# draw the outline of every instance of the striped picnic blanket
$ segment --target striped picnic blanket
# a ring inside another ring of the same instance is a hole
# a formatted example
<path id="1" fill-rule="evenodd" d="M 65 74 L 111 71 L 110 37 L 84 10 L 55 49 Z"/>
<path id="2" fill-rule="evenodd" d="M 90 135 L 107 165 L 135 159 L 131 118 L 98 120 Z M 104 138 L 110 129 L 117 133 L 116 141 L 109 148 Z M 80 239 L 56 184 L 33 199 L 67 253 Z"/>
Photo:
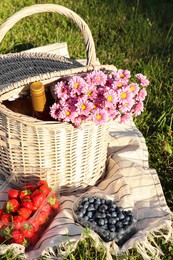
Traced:
<path id="1" fill-rule="evenodd" d="M 172 214 L 167 205 L 159 179 L 156 171 L 150 168 L 148 162 L 148 152 L 144 137 L 134 124 L 133 119 L 124 125 L 117 122 L 113 122 L 110 129 L 110 141 L 108 151 L 107 169 L 106 174 L 98 184 L 90 188 L 89 193 L 96 191 L 106 195 L 113 196 L 118 205 L 127 208 L 135 208 L 137 213 L 138 220 L 136 233 L 127 241 L 124 244 L 121 248 L 116 245 L 114 241 L 106 243 L 104 243 L 107 249 L 107 259 L 112 259 L 111 255 L 127 252 L 131 248 L 136 248 L 143 259 L 160 259 L 161 251 L 155 242 L 155 238 L 159 236 L 163 237 L 167 240 L 173 240 L 173 234 L 171 218 Z M 67 254 L 68 250 L 69 241 L 71 241 L 70 250 L 72 250 L 71 246 L 74 245 L 73 250 L 80 239 L 84 239 L 83 231 L 84 229 L 81 225 L 75 222 L 73 215 L 73 206 L 74 202 L 85 190 L 71 194 L 62 194 L 61 201 L 62 202 L 60 211 L 55 218 L 42 237 L 35 246 L 33 250 L 26 254 L 26 259 L 37 259 L 42 255 L 49 259 L 61 259 Z M 95 232 L 91 231 L 90 235 L 94 238 L 95 242 L 99 242 L 99 237 Z M 16 252 L 24 251 L 24 247 L 14 245 Z M 7 249 L 7 246 L 0 246 L 0 253 Z M 61 245 L 65 245 L 66 250 L 62 249 Z"/>

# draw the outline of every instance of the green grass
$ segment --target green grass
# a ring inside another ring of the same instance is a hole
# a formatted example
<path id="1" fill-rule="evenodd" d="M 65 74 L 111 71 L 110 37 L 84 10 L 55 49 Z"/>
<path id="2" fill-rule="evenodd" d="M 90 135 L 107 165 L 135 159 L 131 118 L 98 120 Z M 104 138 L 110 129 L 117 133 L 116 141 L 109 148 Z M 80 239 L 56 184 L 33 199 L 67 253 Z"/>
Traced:
<path id="1" fill-rule="evenodd" d="M 82 17 L 86 22 L 91 30 L 95 43 L 97 56 L 102 64 L 113 64 L 119 68 L 126 68 L 133 72 L 140 72 L 147 75 L 151 83 L 148 89 L 148 95 L 145 104 L 145 109 L 142 115 L 135 120 L 136 124 L 145 137 L 149 151 L 149 159 L 150 167 L 157 170 L 168 205 L 173 211 L 173 180 L 172 176 L 173 168 L 172 152 L 173 146 L 172 140 L 173 108 L 172 96 L 173 90 L 173 75 L 172 71 L 173 63 L 173 22 L 172 18 L 173 8 L 173 2 L 169 0 L 82 0 L 17 0 L 0 0 L 0 24 L 15 12 L 26 6 L 38 3 L 54 3 L 66 6 L 74 11 Z M 0 45 L 0 53 L 16 52 L 25 49 L 62 41 L 66 41 L 68 45 L 70 56 L 76 59 L 81 58 L 85 58 L 85 49 L 82 37 L 79 30 L 75 24 L 66 18 L 56 14 L 44 13 L 25 18 L 19 22 L 9 31 Z M 104 253 L 99 249 L 94 249 L 91 241 L 86 239 L 86 241 L 80 244 L 74 253 L 70 253 L 68 259 L 96 259 L 101 260 Z M 158 242 L 163 250 L 165 254 L 162 259 L 172 259 L 173 247 L 169 243 L 165 244 L 161 238 Z M 142 258 L 132 249 L 128 258 L 137 260 Z M 91 256 L 95 258 L 88 258 Z"/>

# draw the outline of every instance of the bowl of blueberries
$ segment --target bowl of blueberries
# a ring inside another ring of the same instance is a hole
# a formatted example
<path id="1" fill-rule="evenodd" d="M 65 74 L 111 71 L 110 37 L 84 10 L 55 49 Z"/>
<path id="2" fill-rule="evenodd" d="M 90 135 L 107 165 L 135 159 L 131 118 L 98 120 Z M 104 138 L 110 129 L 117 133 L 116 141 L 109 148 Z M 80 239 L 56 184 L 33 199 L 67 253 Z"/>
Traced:
<path id="1" fill-rule="evenodd" d="M 108 196 L 101 192 L 86 192 L 81 196 L 74 202 L 73 211 L 74 217 L 76 221 L 84 227 L 88 227 L 96 232 L 105 242 L 109 242 L 114 240 L 117 245 L 121 247 L 125 242 L 133 236 L 136 232 L 137 214 L 134 208 L 128 209 L 118 206 L 116 202 L 112 196 Z"/>

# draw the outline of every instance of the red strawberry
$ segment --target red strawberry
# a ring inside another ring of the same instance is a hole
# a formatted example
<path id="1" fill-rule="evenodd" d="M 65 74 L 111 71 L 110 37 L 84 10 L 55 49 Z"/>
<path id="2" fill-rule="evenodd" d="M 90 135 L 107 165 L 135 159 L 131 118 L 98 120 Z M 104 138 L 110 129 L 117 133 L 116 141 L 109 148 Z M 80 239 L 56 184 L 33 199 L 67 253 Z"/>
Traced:
<path id="1" fill-rule="evenodd" d="M 38 241 L 39 239 L 39 235 L 36 233 L 34 233 L 29 239 L 29 241 L 30 245 L 34 246 Z"/>
<path id="2" fill-rule="evenodd" d="M 25 220 L 22 216 L 18 215 L 14 216 L 13 217 L 13 222 L 12 220 L 14 228 L 15 229 L 20 229 L 22 226 Z"/>
<path id="3" fill-rule="evenodd" d="M 19 208 L 17 212 L 18 212 L 19 215 L 25 219 L 28 219 L 32 213 L 32 210 L 22 207 L 20 208 Z"/>
<path id="4" fill-rule="evenodd" d="M 11 199 L 5 203 L 5 209 L 6 213 L 10 213 L 10 212 L 14 213 L 15 212 L 19 209 L 20 205 L 18 201 L 19 200 L 13 199 Z"/>
<path id="5" fill-rule="evenodd" d="M 22 188 L 22 190 L 31 190 L 29 191 L 34 192 L 36 190 L 37 186 L 29 183 L 25 184 Z"/>
<path id="6" fill-rule="evenodd" d="M 25 198 L 26 200 L 26 198 L 30 198 L 30 195 L 33 193 L 29 190 L 26 189 L 21 191 L 20 190 L 19 197 L 21 201 Z"/>
<path id="7" fill-rule="evenodd" d="M 4 209 L 0 209 L 0 219 L 3 214 L 4 212 Z"/>
<path id="8" fill-rule="evenodd" d="M 50 192 L 52 190 L 47 186 L 49 185 L 43 184 L 45 185 L 41 185 L 39 189 L 41 191 L 47 196 Z"/>
<path id="9" fill-rule="evenodd" d="M 24 224 L 22 228 L 20 230 L 22 234 L 23 234 L 25 238 L 29 238 L 33 236 L 34 232 L 34 228 L 31 223 L 28 223 Z"/>
<path id="10" fill-rule="evenodd" d="M 37 183 L 38 188 L 39 187 L 43 185 L 47 185 L 48 187 L 48 184 L 46 180 L 39 180 Z"/>
<path id="11" fill-rule="evenodd" d="M 11 221 L 12 217 L 12 214 L 9 213 L 9 214 L 4 213 L 1 217 L 1 222 L 5 225 L 9 225 Z"/>
<path id="12" fill-rule="evenodd" d="M 38 220 L 39 225 L 41 225 L 45 224 L 48 220 L 49 218 L 46 212 L 45 211 L 41 211 L 41 213 L 40 211 L 36 217 L 37 222 Z"/>
<path id="13" fill-rule="evenodd" d="M 23 207 L 29 209 L 33 211 L 34 210 L 34 206 L 32 200 L 30 199 L 26 199 L 24 198 L 21 203 L 21 207 Z"/>
<path id="14" fill-rule="evenodd" d="M 31 196 L 31 198 L 33 202 L 34 207 L 37 209 L 39 208 L 46 198 L 46 195 L 40 191 L 39 190 L 35 190 Z"/>
<path id="15" fill-rule="evenodd" d="M 21 191 L 14 189 L 10 189 L 8 192 L 8 196 L 9 200 L 12 199 L 18 199 L 19 195 L 19 192 Z"/>
<path id="16" fill-rule="evenodd" d="M 51 215 L 53 210 L 50 204 L 51 203 L 47 203 L 43 205 L 41 209 L 41 211 L 45 211 L 47 214 L 47 216 L 50 216 Z"/>
<path id="17" fill-rule="evenodd" d="M 11 234 L 12 238 L 11 242 L 14 243 L 20 244 L 26 247 L 27 247 L 28 244 L 27 241 L 22 233 L 18 230 L 13 230 Z"/>
<path id="18" fill-rule="evenodd" d="M 54 194 L 49 198 L 48 203 L 50 203 L 50 204 L 53 209 L 54 210 L 58 210 L 58 209 L 60 206 L 60 204 L 57 198 L 56 199 L 56 194 Z"/>
<path id="19" fill-rule="evenodd" d="M 36 216 L 36 218 L 32 218 L 30 221 L 30 222 L 32 225 L 34 229 L 34 232 L 37 232 L 39 228 L 39 224 L 37 218 Z"/>

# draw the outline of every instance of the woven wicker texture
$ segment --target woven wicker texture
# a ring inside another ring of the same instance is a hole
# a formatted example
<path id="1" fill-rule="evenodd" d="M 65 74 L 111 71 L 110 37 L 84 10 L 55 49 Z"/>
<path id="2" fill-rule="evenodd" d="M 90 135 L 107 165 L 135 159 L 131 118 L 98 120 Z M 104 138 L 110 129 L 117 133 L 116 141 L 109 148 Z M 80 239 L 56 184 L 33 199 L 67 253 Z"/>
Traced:
<path id="1" fill-rule="evenodd" d="M 33 76 L 37 76 L 44 73 L 50 73 L 56 71 L 64 70 L 81 67 L 83 66 L 78 62 L 69 58 L 67 58 L 60 56 L 52 54 L 44 53 L 17 53 L 15 54 L 11 54 L 3 56 L 0 57 L 0 95 L 9 91 L 9 85 L 20 81 L 30 77 Z"/>
<path id="2" fill-rule="evenodd" d="M 61 186 L 67 186 L 70 190 L 89 185 L 94 185 L 103 174 L 105 170 L 109 137 L 109 122 L 101 126 L 97 126 L 93 123 L 84 123 L 81 129 L 74 128 L 71 124 L 40 121 L 31 117 L 12 112 L 0 103 L 0 175 L 5 178 L 14 172 L 17 182 L 24 182 L 31 177 L 47 179 L 50 186 L 54 186 L 55 182 L 61 180 Z M 3 55 L 0 59 L 1 65 L 5 66 L 10 61 L 11 65 L 8 74 L 5 69 L 0 77 L 4 84 L 0 90 L 0 99 L 9 98 L 14 92 L 18 93 L 29 85 L 30 82 L 41 80 L 44 84 L 53 82 L 57 79 L 65 75 L 70 75 L 81 72 L 85 72 L 93 69 L 93 66 L 80 67 L 76 61 L 62 57 L 53 56 L 49 54 L 20 53 L 16 54 Z M 55 5 L 49 5 L 45 4 L 28 7 L 16 13 L 3 24 L 0 28 L 0 39 L 1 41 L 7 31 L 17 21 L 24 17 L 36 12 L 51 11 L 62 13 L 73 20 L 78 23 L 84 37 L 88 64 L 95 64 L 95 48 L 91 34 L 85 23 L 73 12 L 66 8 Z M 103 68 L 107 70 L 117 69 L 113 66 L 95 66 L 96 68 Z M 10 82 L 6 85 L 5 78 L 8 75 Z M 48 61 L 52 64 L 47 67 Z M 4 78 L 3 74 L 6 74 Z"/>

